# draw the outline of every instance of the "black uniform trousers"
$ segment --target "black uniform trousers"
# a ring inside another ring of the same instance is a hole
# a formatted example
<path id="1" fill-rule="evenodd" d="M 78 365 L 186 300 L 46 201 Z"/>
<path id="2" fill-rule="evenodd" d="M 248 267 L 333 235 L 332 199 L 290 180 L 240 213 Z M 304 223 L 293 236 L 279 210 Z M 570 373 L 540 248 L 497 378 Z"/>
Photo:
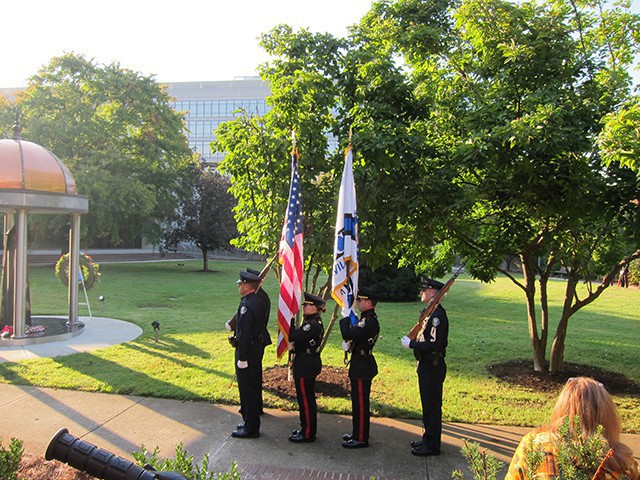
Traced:
<path id="1" fill-rule="evenodd" d="M 422 407 L 423 417 L 422 419 L 424 427 L 423 442 L 428 449 L 435 451 L 440 451 L 441 445 L 442 421 L 443 385 L 446 375 L 447 368 L 443 357 L 437 360 L 437 365 L 433 365 L 432 360 L 423 360 L 418 362 L 417 370 Z"/>
<path id="2" fill-rule="evenodd" d="M 260 412 L 262 408 L 262 365 L 261 361 L 262 357 L 262 349 L 249 351 L 247 368 L 241 369 L 236 366 L 236 371 L 240 400 L 240 406 L 241 412 L 245 426 L 245 430 L 249 433 L 259 433 L 260 425 Z"/>
<path id="3" fill-rule="evenodd" d="M 301 430 L 301 434 L 307 439 L 315 438 L 317 433 L 317 408 L 315 388 L 316 377 L 294 377 L 295 383 L 297 399 L 299 407 L 299 411 Z"/>
<path id="4" fill-rule="evenodd" d="M 351 387 L 352 413 L 352 439 L 362 442 L 368 442 L 370 427 L 370 394 L 372 382 L 372 378 L 360 378 L 350 377 Z"/>

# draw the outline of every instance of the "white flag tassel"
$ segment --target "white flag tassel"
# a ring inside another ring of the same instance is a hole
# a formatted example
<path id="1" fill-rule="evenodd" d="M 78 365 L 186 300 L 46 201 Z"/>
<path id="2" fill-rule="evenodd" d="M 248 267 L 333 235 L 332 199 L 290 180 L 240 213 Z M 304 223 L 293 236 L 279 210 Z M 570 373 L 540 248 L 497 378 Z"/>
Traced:
<path id="1" fill-rule="evenodd" d="M 356 324 L 358 319 L 354 310 L 358 289 L 358 275 L 359 271 L 358 250 L 358 223 L 355 184 L 353 174 L 351 144 L 345 150 L 345 161 L 339 196 L 335 235 L 334 256 L 332 286 L 332 297 L 342 308 L 342 316 L 351 318 L 352 325 Z"/>

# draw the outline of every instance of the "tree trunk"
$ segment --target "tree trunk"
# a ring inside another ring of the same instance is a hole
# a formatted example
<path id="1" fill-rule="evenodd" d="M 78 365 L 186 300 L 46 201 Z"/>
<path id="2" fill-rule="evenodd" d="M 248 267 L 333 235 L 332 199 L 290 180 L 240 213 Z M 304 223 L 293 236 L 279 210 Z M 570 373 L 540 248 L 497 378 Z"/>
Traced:
<path id="1" fill-rule="evenodd" d="M 531 255 L 521 255 L 521 259 L 525 283 L 525 291 L 527 307 L 527 313 L 530 339 L 532 346 L 534 371 L 540 372 L 545 370 L 545 359 L 547 334 L 546 329 L 543 328 L 540 336 L 538 336 L 538 332 L 535 299 L 535 284 L 536 280 L 535 273 L 535 267 Z"/>
<path id="2" fill-rule="evenodd" d="M 202 248 L 201 249 L 203 256 L 203 270 L 204 272 L 208 272 L 209 271 L 208 262 L 208 249 Z"/>
<path id="3" fill-rule="evenodd" d="M 573 272 L 569 272 L 567 283 L 565 291 L 565 296 L 562 313 L 556 331 L 555 337 L 552 345 L 550 357 L 549 370 L 552 373 L 564 371 L 564 359 L 565 343 L 568 327 L 568 320 L 572 314 L 573 302 L 576 291 L 577 281 Z"/>

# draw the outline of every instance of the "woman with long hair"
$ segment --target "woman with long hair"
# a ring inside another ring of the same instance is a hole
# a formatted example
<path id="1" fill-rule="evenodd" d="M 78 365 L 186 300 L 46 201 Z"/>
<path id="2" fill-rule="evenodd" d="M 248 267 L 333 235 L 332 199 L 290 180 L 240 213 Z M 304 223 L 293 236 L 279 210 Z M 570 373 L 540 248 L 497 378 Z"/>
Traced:
<path id="1" fill-rule="evenodd" d="M 523 437 L 512 459 L 505 480 L 561 479 L 567 478 L 563 473 L 563 466 L 558 462 L 563 429 L 568 428 L 572 439 L 581 439 L 599 434 L 599 427 L 606 443 L 604 456 L 592 477 L 593 480 L 614 480 L 626 477 L 632 480 L 639 480 L 638 466 L 634 459 L 631 449 L 620 440 L 621 432 L 621 425 L 616 406 L 612 398 L 603 385 L 589 377 L 577 377 L 568 380 L 559 396 L 548 424 L 532 431 Z M 532 461 L 533 455 L 540 455 L 538 461 Z M 527 471 L 537 464 L 535 472 Z"/>

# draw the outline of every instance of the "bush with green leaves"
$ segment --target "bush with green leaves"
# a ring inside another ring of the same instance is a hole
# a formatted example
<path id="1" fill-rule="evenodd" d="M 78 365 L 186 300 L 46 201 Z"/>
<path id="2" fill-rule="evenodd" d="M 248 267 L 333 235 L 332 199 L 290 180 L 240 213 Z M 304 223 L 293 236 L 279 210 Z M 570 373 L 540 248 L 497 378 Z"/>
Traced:
<path id="1" fill-rule="evenodd" d="M 582 431 L 579 417 L 575 416 L 572 427 L 567 418 L 559 430 L 557 447 L 558 453 L 556 459 L 561 474 L 560 478 L 575 480 L 592 480 L 609 451 L 609 445 L 603 434 L 603 429 L 600 425 L 593 434 L 581 435 L 577 433 Z M 484 450 L 480 450 L 478 443 L 465 441 L 461 451 L 468 463 L 475 480 L 495 480 L 503 464 L 492 455 Z M 525 480 L 533 480 L 538 477 L 536 473 L 544 460 L 545 453 L 541 448 L 541 444 L 534 443 L 532 437 L 524 446 L 523 456 L 525 460 L 523 476 Z M 459 469 L 452 473 L 452 478 L 459 480 L 464 479 L 464 475 Z M 621 475 L 619 480 L 628 480 L 629 476 Z"/>
<path id="2" fill-rule="evenodd" d="M 469 464 L 469 468 L 473 474 L 476 480 L 496 480 L 503 463 L 485 450 L 480 448 L 478 443 L 465 441 L 463 446 L 460 451 Z M 452 479 L 464 479 L 464 474 L 459 470 L 455 470 L 452 474 Z"/>
<path id="3" fill-rule="evenodd" d="M 19 468 L 24 452 L 23 442 L 12 437 L 8 449 L 5 449 L 0 438 L 0 479 L 5 480 L 18 480 L 17 472 Z"/>
<path id="4" fill-rule="evenodd" d="M 186 451 L 183 444 L 179 443 L 176 447 L 174 459 L 163 459 L 159 458 L 159 448 L 157 447 L 150 454 L 143 444 L 140 450 L 132 454 L 135 460 L 139 466 L 149 465 L 158 471 L 169 472 L 174 472 L 192 480 L 240 480 L 240 473 L 237 468 L 237 464 L 234 461 L 229 472 L 222 472 L 216 473 L 208 471 L 209 463 L 208 455 L 205 455 L 200 465 L 194 462 L 194 457 Z"/>

